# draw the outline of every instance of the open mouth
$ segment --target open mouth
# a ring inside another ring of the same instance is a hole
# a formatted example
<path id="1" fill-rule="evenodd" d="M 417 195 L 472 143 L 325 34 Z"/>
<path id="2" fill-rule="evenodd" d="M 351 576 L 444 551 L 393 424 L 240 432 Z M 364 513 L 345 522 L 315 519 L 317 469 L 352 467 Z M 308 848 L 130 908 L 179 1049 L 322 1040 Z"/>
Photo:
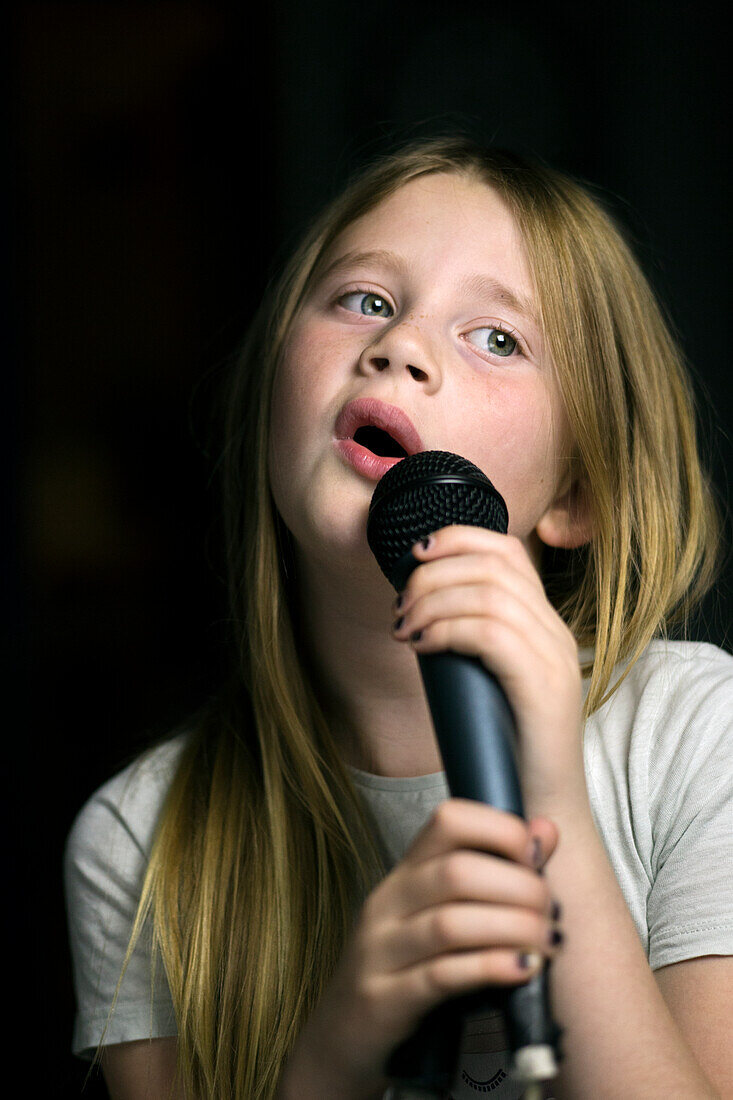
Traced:
<path id="1" fill-rule="evenodd" d="M 402 458 L 407 457 L 407 452 L 386 430 L 372 425 L 364 425 L 357 429 L 353 437 L 355 442 L 381 457 L 387 457 Z"/>

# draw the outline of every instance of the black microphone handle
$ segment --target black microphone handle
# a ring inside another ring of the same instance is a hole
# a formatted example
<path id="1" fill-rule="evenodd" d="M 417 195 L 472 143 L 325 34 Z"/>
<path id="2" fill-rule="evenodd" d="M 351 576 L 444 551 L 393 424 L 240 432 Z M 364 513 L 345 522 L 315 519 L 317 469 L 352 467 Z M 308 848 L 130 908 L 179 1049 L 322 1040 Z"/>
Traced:
<path id="1" fill-rule="evenodd" d="M 447 651 L 438 653 L 418 655 L 418 661 L 451 796 L 476 800 L 523 817 L 524 811 L 515 758 L 515 720 L 504 691 L 496 677 L 489 672 L 479 658 Z"/>
<path id="2" fill-rule="evenodd" d="M 516 723 L 502 686 L 478 658 L 447 652 L 417 655 L 451 796 L 477 800 L 525 817 L 515 758 Z M 545 1044 L 556 1047 L 560 1031 L 551 1019 L 546 966 L 526 984 L 512 988 L 490 987 L 442 1003 L 424 1017 L 415 1033 L 393 1051 L 386 1065 L 387 1077 L 404 1085 L 443 1092 L 450 1088 L 457 1067 L 458 1051 L 465 1016 L 498 1009 L 503 1012 L 513 1053 L 526 1045 Z"/>

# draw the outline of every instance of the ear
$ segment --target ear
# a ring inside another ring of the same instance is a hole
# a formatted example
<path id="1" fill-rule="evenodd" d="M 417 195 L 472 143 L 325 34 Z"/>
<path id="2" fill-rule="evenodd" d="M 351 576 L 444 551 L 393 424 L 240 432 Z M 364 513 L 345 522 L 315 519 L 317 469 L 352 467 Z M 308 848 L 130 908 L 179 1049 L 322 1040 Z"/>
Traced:
<path id="1" fill-rule="evenodd" d="M 593 518 L 590 494 L 585 478 L 577 478 L 566 491 L 553 502 L 537 524 L 535 531 L 541 542 L 549 546 L 561 549 L 575 549 L 589 542 L 593 536 Z"/>

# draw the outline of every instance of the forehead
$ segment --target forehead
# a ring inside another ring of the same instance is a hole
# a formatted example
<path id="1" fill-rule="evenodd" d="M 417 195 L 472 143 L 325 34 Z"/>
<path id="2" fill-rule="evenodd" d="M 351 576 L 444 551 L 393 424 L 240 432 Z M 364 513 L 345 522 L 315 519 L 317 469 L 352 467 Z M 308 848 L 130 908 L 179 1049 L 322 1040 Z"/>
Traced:
<path id="1" fill-rule="evenodd" d="M 493 188 L 472 176 L 446 172 L 423 175 L 404 184 L 344 230 L 329 249 L 326 263 L 346 253 L 383 249 L 397 253 L 409 264 L 426 265 L 448 276 L 467 272 L 481 272 L 508 283 L 527 296 L 531 295 L 532 281 L 520 232 L 509 207 Z"/>

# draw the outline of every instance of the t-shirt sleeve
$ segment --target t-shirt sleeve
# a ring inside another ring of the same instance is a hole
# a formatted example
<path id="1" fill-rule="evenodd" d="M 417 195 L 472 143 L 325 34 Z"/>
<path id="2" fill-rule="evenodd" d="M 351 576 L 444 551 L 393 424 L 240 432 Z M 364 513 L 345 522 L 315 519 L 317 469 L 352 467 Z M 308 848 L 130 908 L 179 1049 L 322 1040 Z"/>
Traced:
<path id="1" fill-rule="evenodd" d="M 665 704 L 657 738 L 650 755 L 649 802 L 653 830 L 652 863 L 652 884 L 648 899 L 649 959 L 652 969 L 706 954 L 733 954 L 733 658 L 706 644 L 694 662 L 682 657 L 673 658 L 674 689 L 665 694 Z"/>
<path id="2" fill-rule="evenodd" d="M 66 842 L 64 857 L 64 883 L 77 1010 L 72 1041 L 72 1053 L 90 1061 L 98 1045 L 175 1035 L 176 1027 L 169 988 L 160 958 L 152 959 L 150 925 L 144 927 L 114 1000 L 140 897 L 157 818 L 172 775 L 179 745 L 172 742 L 126 769 L 95 792 L 76 817 Z"/>

